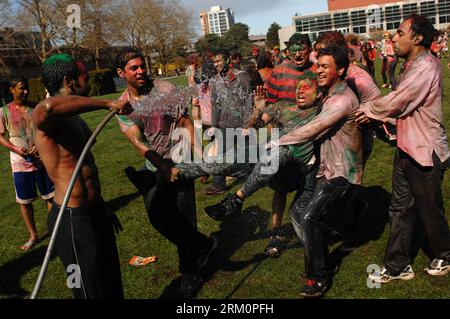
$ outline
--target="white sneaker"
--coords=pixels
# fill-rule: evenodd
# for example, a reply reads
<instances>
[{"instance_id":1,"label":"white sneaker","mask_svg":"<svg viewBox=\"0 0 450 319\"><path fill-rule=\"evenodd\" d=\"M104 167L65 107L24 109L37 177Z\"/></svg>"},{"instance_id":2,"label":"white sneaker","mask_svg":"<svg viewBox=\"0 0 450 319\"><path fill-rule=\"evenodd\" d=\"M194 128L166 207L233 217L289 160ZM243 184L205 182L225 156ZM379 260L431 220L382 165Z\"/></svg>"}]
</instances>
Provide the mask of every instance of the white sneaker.
<instances>
[{"instance_id":1,"label":"white sneaker","mask_svg":"<svg viewBox=\"0 0 450 319\"><path fill-rule=\"evenodd\" d=\"M379 273L375 272L371 274L369 274L369 278L375 282L382 283L387 283L393 280L412 280L415 276L414 272L410 264L404 268L400 274L395 276L390 274L388 270L384 267L383 267Z\"/></svg>"},{"instance_id":2,"label":"white sneaker","mask_svg":"<svg viewBox=\"0 0 450 319\"><path fill-rule=\"evenodd\" d=\"M444 260L440 259L434 259L427 268L424 269L424 271L433 276L441 276L446 274L450 272L450 263Z\"/></svg>"}]
</instances>

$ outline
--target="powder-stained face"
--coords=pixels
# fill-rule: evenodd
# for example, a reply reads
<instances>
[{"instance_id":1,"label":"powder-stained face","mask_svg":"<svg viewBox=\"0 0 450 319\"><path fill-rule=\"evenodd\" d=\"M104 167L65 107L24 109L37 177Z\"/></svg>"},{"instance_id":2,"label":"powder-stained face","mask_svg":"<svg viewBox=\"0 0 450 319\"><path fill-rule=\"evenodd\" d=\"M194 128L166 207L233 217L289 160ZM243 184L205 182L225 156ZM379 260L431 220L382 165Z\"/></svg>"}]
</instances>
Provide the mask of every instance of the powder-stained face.
<instances>
[{"instance_id":1,"label":"powder-stained face","mask_svg":"<svg viewBox=\"0 0 450 319\"><path fill-rule=\"evenodd\" d=\"M300 80L297 87L297 96L296 103L299 108L304 109L313 106L317 98L317 90L318 86L316 81L310 79L306 79L304 80Z\"/></svg>"},{"instance_id":2,"label":"powder-stained face","mask_svg":"<svg viewBox=\"0 0 450 319\"><path fill-rule=\"evenodd\" d=\"M308 62L309 60L309 56L311 51L311 47L307 45L303 44L297 45L299 44L293 44L289 46L290 57L291 61L295 66L300 68L305 66Z\"/></svg>"},{"instance_id":3,"label":"powder-stained face","mask_svg":"<svg viewBox=\"0 0 450 319\"><path fill-rule=\"evenodd\" d=\"M406 58L410 55L418 38L423 36L419 35L413 35L411 27L411 20L406 20L401 23L395 35L392 40L395 54L399 57Z\"/></svg>"},{"instance_id":4,"label":"powder-stained face","mask_svg":"<svg viewBox=\"0 0 450 319\"><path fill-rule=\"evenodd\" d=\"M29 93L29 88L26 82L18 82L15 86L14 88L10 88L10 91L14 98L20 101L26 101L28 97Z\"/></svg>"},{"instance_id":5,"label":"powder-stained face","mask_svg":"<svg viewBox=\"0 0 450 319\"><path fill-rule=\"evenodd\" d=\"M132 59L127 62L124 69L118 69L118 74L125 79L130 86L136 89L139 89L147 85L148 85L148 78L146 70L146 65L144 60L140 57Z\"/></svg>"},{"instance_id":6,"label":"powder-stained face","mask_svg":"<svg viewBox=\"0 0 450 319\"><path fill-rule=\"evenodd\" d=\"M87 96L89 92L88 77L88 72L86 66L80 62L76 62L76 63L78 70L78 74L79 72L78 78L75 84L74 90L76 95L83 96Z\"/></svg>"},{"instance_id":7,"label":"powder-stained face","mask_svg":"<svg viewBox=\"0 0 450 319\"><path fill-rule=\"evenodd\" d=\"M339 81L339 75L345 70L343 69L338 70L333 56L329 55L323 55L318 58L318 64L317 62L318 68L317 72L318 82L319 86L327 89L331 87Z\"/></svg>"},{"instance_id":8,"label":"powder-stained face","mask_svg":"<svg viewBox=\"0 0 450 319\"><path fill-rule=\"evenodd\" d=\"M213 60L214 66L216 69L217 73L224 74L228 69L228 61L226 61L224 57L220 54L215 56L214 56Z\"/></svg>"}]
</instances>

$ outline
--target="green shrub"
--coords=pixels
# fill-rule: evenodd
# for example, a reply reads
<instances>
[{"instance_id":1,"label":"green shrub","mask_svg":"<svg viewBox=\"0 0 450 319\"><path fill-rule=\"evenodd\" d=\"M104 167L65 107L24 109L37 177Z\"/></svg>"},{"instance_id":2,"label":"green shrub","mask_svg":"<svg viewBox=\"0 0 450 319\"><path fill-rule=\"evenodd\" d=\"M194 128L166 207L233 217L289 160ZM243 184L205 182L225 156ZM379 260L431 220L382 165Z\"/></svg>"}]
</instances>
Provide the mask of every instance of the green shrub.
<instances>
[{"instance_id":1,"label":"green shrub","mask_svg":"<svg viewBox=\"0 0 450 319\"><path fill-rule=\"evenodd\" d=\"M41 77L37 78L35 78L29 79L28 84L29 84L30 94L28 98L29 101L36 103L38 103L45 99L46 95L46 91Z\"/></svg>"},{"instance_id":2,"label":"green shrub","mask_svg":"<svg viewBox=\"0 0 450 319\"><path fill-rule=\"evenodd\" d=\"M114 75L113 71L109 69L105 69L101 70L95 70L89 72L89 88L90 86L89 96L97 96L115 93L116 89L115 84L113 79ZM37 78L29 79L29 86L30 90L29 101L37 103L45 99L46 93L45 86L43 85L42 78L41 77Z\"/></svg>"},{"instance_id":3,"label":"green shrub","mask_svg":"<svg viewBox=\"0 0 450 319\"><path fill-rule=\"evenodd\" d=\"M115 93L116 89L115 84L113 79L114 77L114 72L109 69L104 69L100 70L89 71L89 83L90 89L89 96L97 96Z\"/></svg>"}]
</instances>

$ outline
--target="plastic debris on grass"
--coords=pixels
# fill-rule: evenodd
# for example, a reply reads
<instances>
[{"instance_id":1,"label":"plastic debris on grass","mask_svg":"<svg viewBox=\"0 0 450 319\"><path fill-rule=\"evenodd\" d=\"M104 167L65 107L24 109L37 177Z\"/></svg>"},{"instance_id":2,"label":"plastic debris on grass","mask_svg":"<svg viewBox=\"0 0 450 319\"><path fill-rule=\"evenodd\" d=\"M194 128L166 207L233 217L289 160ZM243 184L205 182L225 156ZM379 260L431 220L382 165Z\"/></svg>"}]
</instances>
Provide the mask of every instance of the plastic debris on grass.
<instances>
[{"instance_id":1,"label":"plastic debris on grass","mask_svg":"<svg viewBox=\"0 0 450 319\"><path fill-rule=\"evenodd\" d=\"M129 262L130 265L135 266L144 266L150 263L152 263L156 262L157 258L156 256L145 257L137 256L133 256Z\"/></svg>"}]
</instances>

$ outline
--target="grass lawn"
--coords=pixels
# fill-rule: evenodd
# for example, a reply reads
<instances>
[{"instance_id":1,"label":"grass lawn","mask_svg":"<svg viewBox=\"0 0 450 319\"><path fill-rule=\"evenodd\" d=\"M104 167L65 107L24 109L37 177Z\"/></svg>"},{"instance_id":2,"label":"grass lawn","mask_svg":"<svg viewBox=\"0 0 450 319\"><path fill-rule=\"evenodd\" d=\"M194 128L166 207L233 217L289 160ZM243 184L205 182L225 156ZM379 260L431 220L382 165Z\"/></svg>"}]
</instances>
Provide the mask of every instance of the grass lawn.
<instances>
[{"instance_id":1,"label":"grass lawn","mask_svg":"<svg viewBox=\"0 0 450 319\"><path fill-rule=\"evenodd\" d=\"M219 249L212 256L211 264L206 271L207 280L197 298L298 298L302 282L299 275L304 271L303 252L289 222L288 213L284 217L284 226L290 235L290 243L279 259L263 258L261 254L268 240L272 191L266 187L245 202L243 215L221 222L212 221L204 212L203 208L220 200L222 196L205 197L203 191L206 186L197 183L197 199L198 227L204 233L216 235L220 241ZM125 294L126 298L157 298L170 295L179 276L177 255L175 247L155 231L148 221L142 200L124 174L124 168L130 165L141 167L143 160L119 132L117 124L113 119L101 133L93 150L100 173L103 196L111 209L117 213L125 229L117 238ZM421 270L427 265L428 259L420 251L413 265L417 277L411 281L390 283L378 289L368 289L367 284L367 267L372 264L381 264L388 235L387 212L390 197L392 160L395 149L377 139L364 175L365 194L370 206L362 227L368 239L366 243L342 259L342 263L326 298L450 298L450 276L434 278L427 275ZM19 247L28 237L15 197L10 168L8 151L0 148L0 192L2 196L0 203L0 298L27 298L31 292L38 275L48 241L48 236L30 252L21 252ZM44 298L72 298L66 286L66 278L61 262L56 258L52 258L39 297ZM446 126L450 130L450 73L446 66L450 59L442 60L444 72L444 107ZM37 200L34 205L38 231L41 236L47 233L45 208L42 200ZM128 262L133 255L158 257L158 262L139 268L130 266ZM103 110L83 115L91 127L95 127L106 114ZM450 209L450 181L448 173L443 185L447 215ZM186 84L185 78L176 79L177 84ZM117 98L119 93L105 97Z\"/></svg>"}]
</instances>

